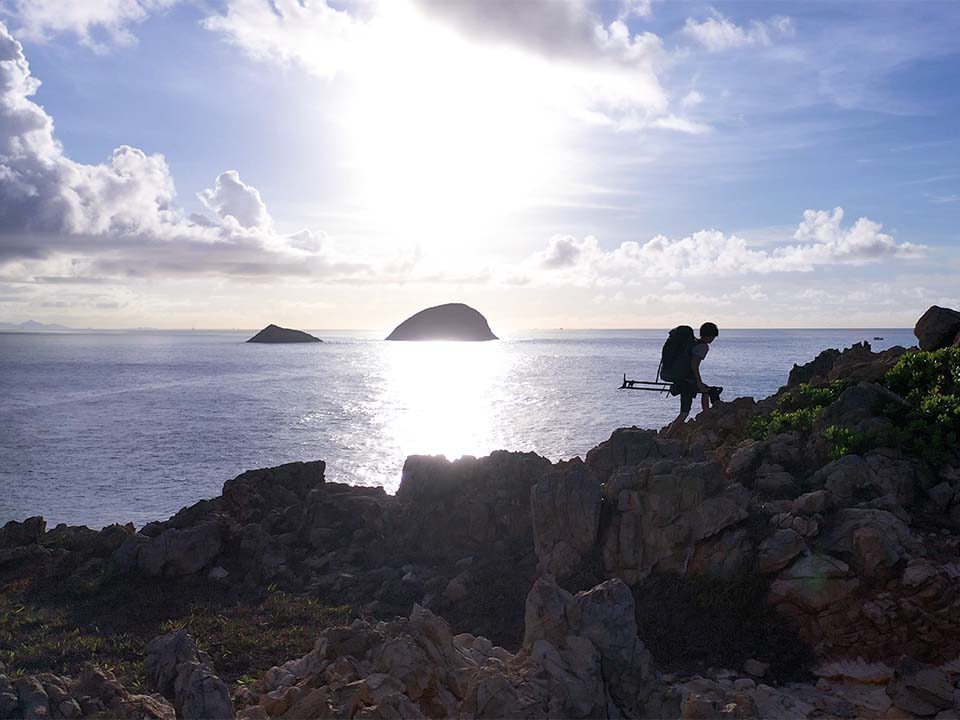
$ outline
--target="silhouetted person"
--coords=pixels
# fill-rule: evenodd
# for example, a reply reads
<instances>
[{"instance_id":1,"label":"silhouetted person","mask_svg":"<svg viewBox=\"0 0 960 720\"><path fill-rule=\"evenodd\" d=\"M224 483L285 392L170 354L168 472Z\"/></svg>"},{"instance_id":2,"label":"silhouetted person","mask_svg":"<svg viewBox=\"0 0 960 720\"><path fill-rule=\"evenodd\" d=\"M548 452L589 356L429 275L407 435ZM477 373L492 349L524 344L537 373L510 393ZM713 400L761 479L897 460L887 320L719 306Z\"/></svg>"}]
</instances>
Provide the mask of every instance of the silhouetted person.
<instances>
[{"instance_id":1,"label":"silhouetted person","mask_svg":"<svg viewBox=\"0 0 960 720\"><path fill-rule=\"evenodd\" d=\"M717 337L719 333L717 325L711 322L707 322L700 326L700 336L694 340L688 351L690 368L689 377L674 381L674 386L681 398L680 413L663 434L667 438L677 437L683 424L689 415L694 397L699 393L701 397L702 409L707 410L711 405L710 387L703 382L700 371L700 365L707 355L709 350L709 346Z\"/></svg>"}]
</instances>

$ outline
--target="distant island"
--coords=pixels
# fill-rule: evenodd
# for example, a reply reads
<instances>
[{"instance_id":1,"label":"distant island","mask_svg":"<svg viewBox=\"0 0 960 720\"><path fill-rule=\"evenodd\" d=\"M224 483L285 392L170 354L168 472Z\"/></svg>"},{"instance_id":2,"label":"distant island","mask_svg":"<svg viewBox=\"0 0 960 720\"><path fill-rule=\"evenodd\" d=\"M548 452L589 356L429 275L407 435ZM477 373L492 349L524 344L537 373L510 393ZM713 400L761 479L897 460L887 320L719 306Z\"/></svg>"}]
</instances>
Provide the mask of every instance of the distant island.
<instances>
[{"instance_id":1,"label":"distant island","mask_svg":"<svg viewBox=\"0 0 960 720\"><path fill-rule=\"evenodd\" d=\"M475 309L462 303L449 303L425 309L408 318L395 328L385 340L392 341L419 341L434 340L479 341L498 340L497 336L493 334L485 317Z\"/></svg>"},{"instance_id":2,"label":"distant island","mask_svg":"<svg viewBox=\"0 0 960 720\"><path fill-rule=\"evenodd\" d=\"M271 324L246 341L250 343L265 343L269 344L290 343L306 343L323 342L322 340L308 333L298 330L280 327L274 324Z\"/></svg>"}]
</instances>

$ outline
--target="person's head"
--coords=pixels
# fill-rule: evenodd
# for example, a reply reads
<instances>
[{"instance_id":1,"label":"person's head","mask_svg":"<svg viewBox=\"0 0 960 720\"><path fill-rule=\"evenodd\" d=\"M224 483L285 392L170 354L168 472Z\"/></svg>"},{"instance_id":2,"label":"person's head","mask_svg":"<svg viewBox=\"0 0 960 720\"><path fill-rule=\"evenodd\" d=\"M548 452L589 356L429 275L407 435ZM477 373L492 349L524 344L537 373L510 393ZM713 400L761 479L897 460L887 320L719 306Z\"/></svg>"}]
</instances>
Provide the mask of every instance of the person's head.
<instances>
[{"instance_id":1,"label":"person's head","mask_svg":"<svg viewBox=\"0 0 960 720\"><path fill-rule=\"evenodd\" d=\"M708 344L713 342L720 333L716 324L711 322L706 322L701 325L700 330L700 339Z\"/></svg>"}]
</instances>

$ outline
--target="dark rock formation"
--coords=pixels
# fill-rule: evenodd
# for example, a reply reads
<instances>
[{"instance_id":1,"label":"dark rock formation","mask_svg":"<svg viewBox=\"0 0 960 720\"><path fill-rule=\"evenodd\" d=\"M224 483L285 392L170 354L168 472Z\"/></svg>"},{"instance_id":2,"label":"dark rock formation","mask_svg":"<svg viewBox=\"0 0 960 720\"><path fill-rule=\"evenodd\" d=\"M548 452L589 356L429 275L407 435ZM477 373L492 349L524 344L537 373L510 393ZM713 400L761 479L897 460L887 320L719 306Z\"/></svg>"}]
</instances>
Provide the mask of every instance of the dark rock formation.
<instances>
[{"instance_id":1,"label":"dark rock formation","mask_svg":"<svg viewBox=\"0 0 960 720\"><path fill-rule=\"evenodd\" d=\"M953 345L960 344L960 312L950 309L932 305L921 317L915 325L914 334L918 339L921 350L934 350Z\"/></svg>"},{"instance_id":2,"label":"dark rock formation","mask_svg":"<svg viewBox=\"0 0 960 720\"><path fill-rule=\"evenodd\" d=\"M440 340L471 341L485 341L498 339L492 332L487 321L480 312L462 303L451 303L421 310L397 326L386 339L399 341Z\"/></svg>"},{"instance_id":3,"label":"dark rock formation","mask_svg":"<svg viewBox=\"0 0 960 720\"><path fill-rule=\"evenodd\" d=\"M281 344L284 343L306 343L323 342L322 340L308 333L298 330L284 328L271 324L246 341L250 343Z\"/></svg>"}]
</instances>

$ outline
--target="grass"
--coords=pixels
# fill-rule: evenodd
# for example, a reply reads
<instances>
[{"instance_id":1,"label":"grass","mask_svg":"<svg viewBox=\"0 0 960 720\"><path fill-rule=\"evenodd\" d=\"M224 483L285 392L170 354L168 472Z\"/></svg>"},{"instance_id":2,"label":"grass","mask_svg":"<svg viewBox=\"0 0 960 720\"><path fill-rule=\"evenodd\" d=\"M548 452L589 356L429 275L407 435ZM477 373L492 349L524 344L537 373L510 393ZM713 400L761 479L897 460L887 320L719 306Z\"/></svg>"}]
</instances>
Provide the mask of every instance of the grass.
<instances>
[{"instance_id":1,"label":"grass","mask_svg":"<svg viewBox=\"0 0 960 720\"><path fill-rule=\"evenodd\" d=\"M321 629L350 622L349 608L328 606L308 597L274 591L243 599L226 589L214 590L205 582L127 580L80 592L57 592L35 578L0 581L0 660L7 666L5 672L15 675L48 672L76 677L84 664L93 662L114 672L131 690L144 688L143 662L145 645L155 636L181 627L193 635L201 649L210 653L217 671L226 682L250 681L274 665L310 652Z\"/></svg>"}]
</instances>

